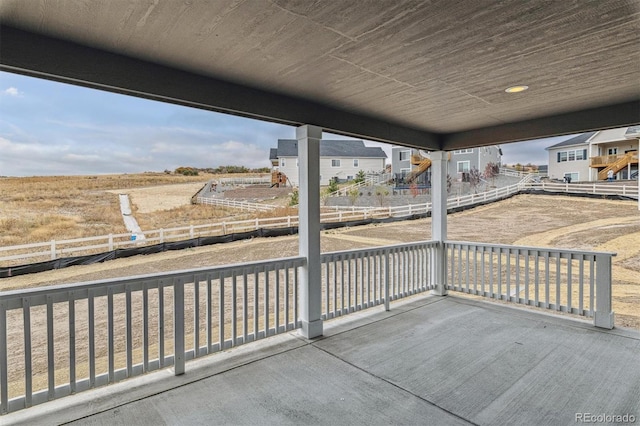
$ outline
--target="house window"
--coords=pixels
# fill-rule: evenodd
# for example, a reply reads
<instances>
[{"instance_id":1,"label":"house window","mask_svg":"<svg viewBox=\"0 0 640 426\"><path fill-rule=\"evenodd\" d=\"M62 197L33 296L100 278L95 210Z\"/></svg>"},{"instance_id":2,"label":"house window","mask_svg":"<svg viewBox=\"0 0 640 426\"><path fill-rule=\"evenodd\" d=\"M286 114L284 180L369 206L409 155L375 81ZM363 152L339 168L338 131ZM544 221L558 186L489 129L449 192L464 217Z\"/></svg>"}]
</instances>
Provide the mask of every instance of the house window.
<instances>
[{"instance_id":1,"label":"house window","mask_svg":"<svg viewBox=\"0 0 640 426\"><path fill-rule=\"evenodd\" d=\"M564 174L564 180L567 182L575 182L579 181L579 173L577 172L569 172Z\"/></svg>"},{"instance_id":2,"label":"house window","mask_svg":"<svg viewBox=\"0 0 640 426\"><path fill-rule=\"evenodd\" d=\"M410 160L411 152L410 150L399 151L399 161L408 161Z\"/></svg>"},{"instance_id":3,"label":"house window","mask_svg":"<svg viewBox=\"0 0 640 426\"><path fill-rule=\"evenodd\" d=\"M608 148L608 155L617 155L617 147L615 148Z\"/></svg>"},{"instance_id":4,"label":"house window","mask_svg":"<svg viewBox=\"0 0 640 426\"><path fill-rule=\"evenodd\" d=\"M587 149L580 149L578 150L561 151L557 153L557 162L577 161L582 160L587 160Z\"/></svg>"},{"instance_id":5,"label":"house window","mask_svg":"<svg viewBox=\"0 0 640 426\"><path fill-rule=\"evenodd\" d=\"M354 159L353 162L353 167L359 167L359 161L358 159Z\"/></svg>"},{"instance_id":6,"label":"house window","mask_svg":"<svg viewBox=\"0 0 640 426\"><path fill-rule=\"evenodd\" d=\"M454 154L468 154L473 153L473 149L463 149L459 150L454 150Z\"/></svg>"},{"instance_id":7,"label":"house window","mask_svg":"<svg viewBox=\"0 0 640 426\"><path fill-rule=\"evenodd\" d=\"M470 171L470 161L458 161L457 164L457 172L460 173L465 173Z\"/></svg>"},{"instance_id":8,"label":"house window","mask_svg":"<svg viewBox=\"0 0 640 426\"><path fill-rule=\"evenodd\" d=\"M285 158L280 158L279 161L280 167L285 167Z\"/></svg>"},{"instance_id":9,"label":"house window","mask_svg":"<svg viewBox=\"0 0 640 426\"><path fill-rule=\"evenodd\" d=\"M341 160L337 159L339 160L334 159L332 160L331 161L331 166L334 167L340 167L341 165Z\"/></svg>"},{"instance_id":10,"label":"house window","mask_svg":"<svg viewBox=\"0 0 640 426\"><path fill-rule=\"evenodd\" d=\"M402 177L406 177L411 171L411 169L409 168L403 168L399 170L401 171L400 172Z\"/></svg>"}]
</instances>

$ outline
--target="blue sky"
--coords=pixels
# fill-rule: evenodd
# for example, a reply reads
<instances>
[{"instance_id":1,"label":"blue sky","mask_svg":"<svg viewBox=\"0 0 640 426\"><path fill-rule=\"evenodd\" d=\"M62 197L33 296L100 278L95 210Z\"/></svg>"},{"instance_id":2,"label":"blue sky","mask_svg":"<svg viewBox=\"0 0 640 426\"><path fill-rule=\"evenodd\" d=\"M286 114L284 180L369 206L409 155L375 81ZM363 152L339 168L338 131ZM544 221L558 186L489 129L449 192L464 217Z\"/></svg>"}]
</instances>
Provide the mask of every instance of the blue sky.
<instances>
[{"instance_id":1,"label":"blue sky","mask_svg":"<svg viewBox=\"0 0 640 426\"><path fill-rule=\"evenodd\" d=\"M223 165L242 165L252 168L269 166L268 156L269 148L276 146L278 138L295 138L295 131L293 127L184 107L8 73L0 72L0 176L14 176L125 173L172 170L179 166L212 167ZM566 138L562 137L520 144L503 145L503 163L547 163L547 154L544 148ZM368 145L380 145L390 154L389 145L367 142Z\"/></svg>"}]
</instances>

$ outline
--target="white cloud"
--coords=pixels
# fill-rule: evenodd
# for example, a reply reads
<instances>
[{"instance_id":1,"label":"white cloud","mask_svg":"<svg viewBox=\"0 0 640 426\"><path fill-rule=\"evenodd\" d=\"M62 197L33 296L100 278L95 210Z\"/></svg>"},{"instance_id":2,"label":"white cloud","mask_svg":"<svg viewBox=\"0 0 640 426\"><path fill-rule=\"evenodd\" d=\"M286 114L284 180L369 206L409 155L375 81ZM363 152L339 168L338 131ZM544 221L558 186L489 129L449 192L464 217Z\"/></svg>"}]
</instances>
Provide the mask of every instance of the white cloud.
<instances>
[{"instance_id":1,"label":"white cloud","mask_svg":"<svg viewBox=\"0 0 640 426\"><path fill-rule=\"evenodd\" d=\"M13 87L10 87L3 91L3 94L11 96L18 97L22 95L22 94L17 88Z\"/></svg>"}]
</instances>

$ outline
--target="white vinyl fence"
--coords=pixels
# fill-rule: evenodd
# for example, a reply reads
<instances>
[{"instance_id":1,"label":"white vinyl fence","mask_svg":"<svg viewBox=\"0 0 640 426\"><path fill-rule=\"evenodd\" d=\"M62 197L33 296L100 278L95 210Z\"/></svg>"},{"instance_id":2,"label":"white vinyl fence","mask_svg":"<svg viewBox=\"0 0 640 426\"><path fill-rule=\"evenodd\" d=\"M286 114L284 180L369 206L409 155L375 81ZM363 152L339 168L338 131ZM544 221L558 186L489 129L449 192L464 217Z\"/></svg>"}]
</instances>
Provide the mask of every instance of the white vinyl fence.
<instances>
[{"instance_id":1,"label":"white vinyl fence","mask_svg":"<svg viewBox=\"0 0 640 426\"><path fill-rule=\"evenodd\" d=\"M123 248L127 248L208 236L217 236L250 231L263 228L284 228L298 225L298 216L286 216L273 218L259 218L156 230L144 231L146 237L144 242L133 240L130 233L114 234L92 237L34 243L14 246L0 247L0 266L14 265L24 260L35 262L57 259L63 257L91 254ZM519 183L474 194L448 197L447 208L456 208L494 201L529 189L553 193L616 195L632 198L638 198L638 184L620 182L608 183L563 183L535 182L536 175L528 174ZM407 217L431 211L431 203L427 203L388 207L330 207L322 209L333 209L336 211L321 213L321 222L326 223L389 217ZM237 202L239 207L254 204L265 210L270 210L274 207L262 204Z\"/></svg>"}]
</instances>

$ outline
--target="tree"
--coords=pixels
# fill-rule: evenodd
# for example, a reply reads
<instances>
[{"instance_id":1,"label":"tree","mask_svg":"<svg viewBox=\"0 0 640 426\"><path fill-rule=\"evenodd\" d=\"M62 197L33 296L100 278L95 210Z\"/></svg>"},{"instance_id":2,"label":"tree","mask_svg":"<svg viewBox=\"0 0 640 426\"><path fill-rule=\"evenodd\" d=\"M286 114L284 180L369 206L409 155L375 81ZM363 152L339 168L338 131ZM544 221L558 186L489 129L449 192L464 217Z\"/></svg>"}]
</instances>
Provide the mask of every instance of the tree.
<instances>
[{"instance_id":1,"label":"tree","mask_svg":"<svg viewBox=\"0 0 640 426\"><path fill-rule=\"evenodd\" d=\"M359 196L359 189L354 187L349 190L347 194L350 202L351 206L354 206Z\"/></svg>"},{"instance_id":2,"label":"tree","mask_svg":"<svg viewBox=\"0 0 640 426\"><path fill-rule=\"evenodd\" d=\"M337 178L331 178L328 185L327 190L328 193L333 193L339 190L339 188Z\"/></svg>"},{"instance_id":3,"label":"tree","mask_svg":"<svg viewBox=\"0 0 640 426\"><path fill-rule=\"evenodd\" d=\"M389 194L389 192L388 188L381 186L376 186L375 189L375 196L381 208L385 206L387 198Z\"/></svg>"},{"instance_id":4,"label":"tree","mask_svg":"<svg viewBox=\"0 0 640 426\"><path fill-rule=\"evenodd\" d=\"M477 188L481 181L481 174L477 168L473 167L469 170L468 176L468 180L470 184L471 189L477 194Z\"/></svg>"},{"instance_id":5,"label":"tree","mask_svg":"<svg viewBox=\"0 0 640 426\"><path fill-rule=\"evenodd\" d=\"M296 189L290 194L289 205L293 207L298 205L299 203L299 193L297 189Z\"/></svg>"},{"instance_id":6,"label":"tree","mask_svg":"<svg viewBox=\"0 0 640 426\"><path fill-rule=\"evenodd\" d=\"M495 163L491 162L489 162L486 166L483 175L486 180L491 179L492 184L491 182L492 187L495 187L495 179L499 174L499 165Z\"/></svg>"},{"instance_id":7,"label":"tree","mask_svg":"<svg viewBox=\"0 0 640 426\"><path fill-rule=\"evenodd\" d=\"M366 177L365 173L363 170L359 170L361 171L358 171L355 177L354 182L357 183L364 182Z\"/></svg>"}]
</instances>

